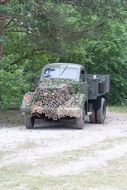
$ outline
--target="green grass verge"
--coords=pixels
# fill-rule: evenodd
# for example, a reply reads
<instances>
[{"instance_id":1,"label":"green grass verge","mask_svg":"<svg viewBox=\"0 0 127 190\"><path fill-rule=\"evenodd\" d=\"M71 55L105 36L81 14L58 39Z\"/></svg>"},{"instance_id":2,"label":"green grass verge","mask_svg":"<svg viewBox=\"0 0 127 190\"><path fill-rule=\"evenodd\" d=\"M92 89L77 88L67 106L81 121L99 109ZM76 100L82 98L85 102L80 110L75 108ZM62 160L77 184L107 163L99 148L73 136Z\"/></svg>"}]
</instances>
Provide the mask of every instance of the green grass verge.
<instances>
[{"instance_id":1,"label":"green grass verge","mask_svg":"<svg viewBox=\"0 0 127 190\"><path fill-rule=\"evenodd\" d=\"M9 126L9 127L13 125L13 126L20 125L24 123L23 121L23 117L20 112L21 111L15 110L10 110L6 111L0 111L0 126Z\"/></svg>"},{"instance_id":2,"label":"green grass verge","mask_svg":"<svg viewBox=\"0 0 127 190\"><path fill-rule=\"evenodd\" d=\"M123 113L127 113L127 106L109 106L107 110L110 112Z\"/></svg>"}]
</instances>

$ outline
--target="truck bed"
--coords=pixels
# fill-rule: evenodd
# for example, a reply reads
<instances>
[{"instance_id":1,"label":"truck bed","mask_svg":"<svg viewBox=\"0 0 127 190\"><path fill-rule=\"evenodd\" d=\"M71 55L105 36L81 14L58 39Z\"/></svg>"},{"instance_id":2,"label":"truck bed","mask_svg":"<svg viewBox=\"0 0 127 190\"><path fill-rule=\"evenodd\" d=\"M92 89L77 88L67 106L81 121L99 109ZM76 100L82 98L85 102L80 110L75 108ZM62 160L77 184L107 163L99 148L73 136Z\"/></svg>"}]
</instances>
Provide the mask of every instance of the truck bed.
<instances>
[{"instance_id":1,"label":"truck bed","mask_svg":"<svg viewBox=\"0 0 127 190\"><path fill-rule=\"evenodd\" d=\"M88 98L89 100L93 100L97 99L97 97L106 95L110 90L110 77L109 75L105 75L97 74L98 75L91 74L87 74L86 76L89 88Z\"/></svg>"}]
</instances>

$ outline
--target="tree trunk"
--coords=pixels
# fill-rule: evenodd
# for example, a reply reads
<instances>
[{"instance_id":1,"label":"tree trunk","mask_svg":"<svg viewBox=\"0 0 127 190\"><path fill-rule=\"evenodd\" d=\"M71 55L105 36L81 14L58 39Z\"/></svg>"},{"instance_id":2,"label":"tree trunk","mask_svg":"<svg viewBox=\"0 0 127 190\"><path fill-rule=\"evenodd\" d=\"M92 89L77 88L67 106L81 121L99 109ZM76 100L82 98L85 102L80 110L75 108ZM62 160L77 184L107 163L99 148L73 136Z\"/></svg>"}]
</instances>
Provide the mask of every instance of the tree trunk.
<instances>
[{"instance_id":1,"label":"tree trunk","mask_svg":"<svg viewBox=\"0 0 127 190\"><path fill-rule=\"evenodd\" d=\"M4 26L6 21L4 21L6 20L1 18L0 23L0 38L3 37L4 33ZM0 42L0 60L3 56L3 42Z\"/></svg>"},{"instance_id":2,"label":"tree trunk","mask_svg":"<svg viewBox=\"0 0 127 190\"><path fill-rule=\"evenodd\" d=\"M6 18L1 16L0 19L0 38L4 36L5 30L4 28L6 24ZM0 42L0 61L2 59L3 55L3 44L4 43ZM8 4L9 0L0 0L0 5L2 5L2 6L6 5L7 2Z\"/></svg>"}]
</instances>

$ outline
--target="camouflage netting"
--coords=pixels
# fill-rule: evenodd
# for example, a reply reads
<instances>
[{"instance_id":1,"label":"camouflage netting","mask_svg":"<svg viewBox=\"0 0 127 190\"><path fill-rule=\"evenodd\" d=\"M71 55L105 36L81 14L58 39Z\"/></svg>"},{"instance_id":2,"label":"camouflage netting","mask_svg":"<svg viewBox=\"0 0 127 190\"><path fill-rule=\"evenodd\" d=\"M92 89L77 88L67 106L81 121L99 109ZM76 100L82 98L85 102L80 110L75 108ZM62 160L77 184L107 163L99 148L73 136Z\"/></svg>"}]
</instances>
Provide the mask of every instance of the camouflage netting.
<instances>
[{"instance_id":1,"label":"camouflage netting","mask_svg":"<svg viewBox=\"0 0 127 190\"><path fill-rule=\"evenodd\" d=\"M31 115L32 114L38 115L43 114L45 114L46 117L51 118L54 120L56 120L62 117L68 116L73 117L80 117L82 113L82 108L81 110L82 102L84 99L84 95L81 95L77 92L79 92L79 83L75 81L71 80L59 79L46 79L39 83L39 85L32 96L32 100L30 104ZM79 97L80 95L80 99Z\"/></svg>"}]
</instances>

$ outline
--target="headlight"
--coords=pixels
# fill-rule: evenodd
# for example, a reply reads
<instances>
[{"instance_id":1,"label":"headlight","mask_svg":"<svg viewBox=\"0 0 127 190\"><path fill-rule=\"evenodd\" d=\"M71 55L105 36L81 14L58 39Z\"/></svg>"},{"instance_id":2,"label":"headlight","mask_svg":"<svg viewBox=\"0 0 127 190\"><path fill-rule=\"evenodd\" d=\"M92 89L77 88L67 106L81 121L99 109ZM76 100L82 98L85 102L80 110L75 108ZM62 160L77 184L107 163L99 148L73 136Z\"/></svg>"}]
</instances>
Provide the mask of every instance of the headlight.
<instances>
[{"instance_id":1,"label":"headlight","mask_svg":"<svg viewBox=\"0 0 127 190\"><path fill-rule=\"evenodd\" d=\"M26 93L23 99L22 104L20 109L22 110L20 111L25 111L29 106L31 102L33 95L33 93L31 92L27 93Z\"/></svg>"}]
</instances>

